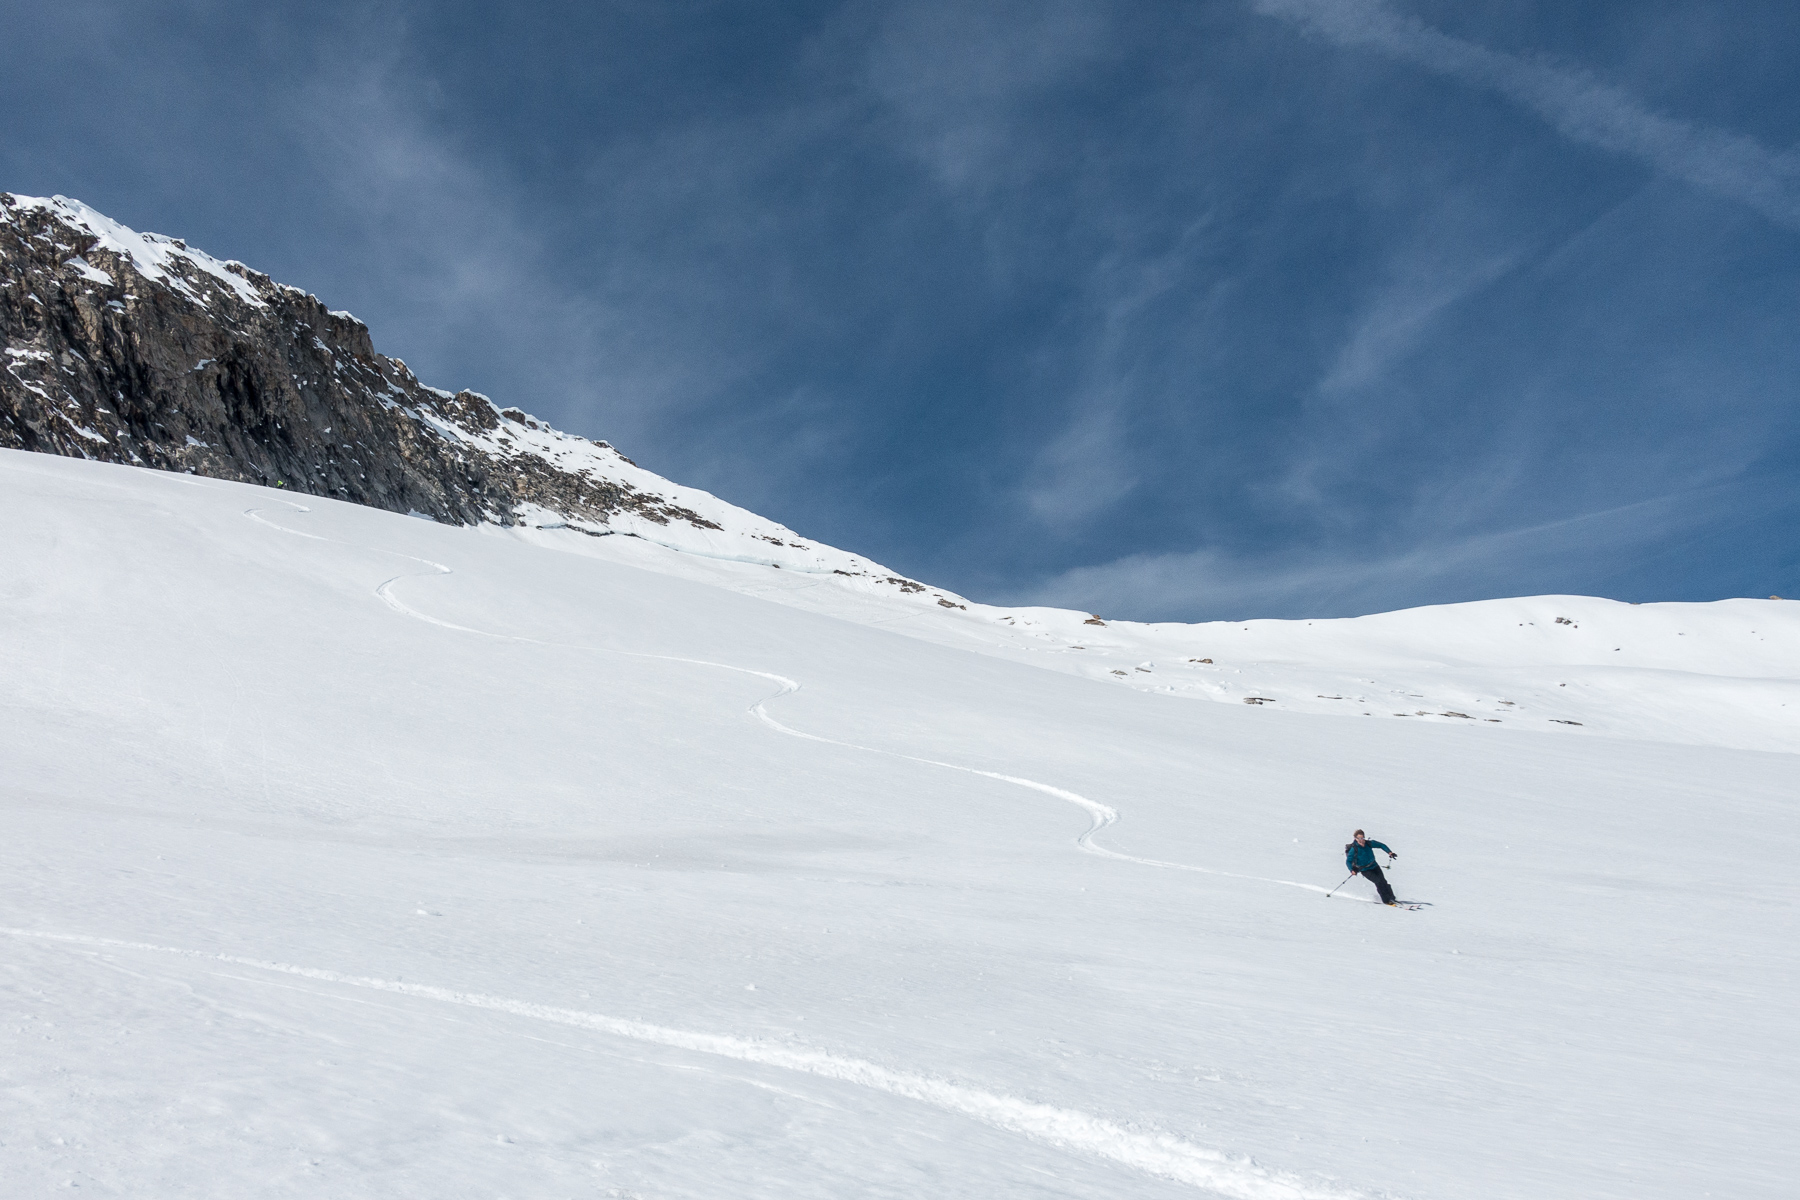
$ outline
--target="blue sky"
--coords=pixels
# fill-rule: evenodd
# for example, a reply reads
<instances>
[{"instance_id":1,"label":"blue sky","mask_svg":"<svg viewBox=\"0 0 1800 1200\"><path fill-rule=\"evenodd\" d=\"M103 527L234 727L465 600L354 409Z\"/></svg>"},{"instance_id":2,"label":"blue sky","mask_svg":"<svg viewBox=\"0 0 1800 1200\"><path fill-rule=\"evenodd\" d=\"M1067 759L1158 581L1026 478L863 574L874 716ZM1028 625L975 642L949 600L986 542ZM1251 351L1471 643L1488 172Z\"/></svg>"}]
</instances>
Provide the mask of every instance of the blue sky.
<instances>
[{"instance_id":1,"label":"blue sky","mask_svg":"<svg viewBox=\"0 0 1800 1200\"><path fill-rule=\"evenodd\" d=\"M0 190L76 196L122 221L249 262L369 321L378 345L439 386L476 388L817 537L985 601L1051 603L1149 620L1339 615L1502 595L1565 591L1647 601L1800 592L1800 5L1269 0L1157 5L1050 0L1015 3L99 4L13 5L0 51Z\"/></svg>"}]
</instances>

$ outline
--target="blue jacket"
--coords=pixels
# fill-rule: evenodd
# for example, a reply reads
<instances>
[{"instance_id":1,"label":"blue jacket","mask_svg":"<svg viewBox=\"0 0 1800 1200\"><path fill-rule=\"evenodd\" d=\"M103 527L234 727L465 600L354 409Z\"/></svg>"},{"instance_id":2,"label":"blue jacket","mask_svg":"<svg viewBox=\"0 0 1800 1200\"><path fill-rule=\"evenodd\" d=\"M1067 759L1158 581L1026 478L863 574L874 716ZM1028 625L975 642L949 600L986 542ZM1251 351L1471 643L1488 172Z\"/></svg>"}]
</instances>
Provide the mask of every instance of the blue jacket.
<instances>
[{"instance_id":1,"label":"blue jacket","mask_svg":"<svg viewBox=\"0 0 1800 1200\"><path fill-rule=\"evenodd\" d=\"M1365 839L1365 843L1359 846L1354 840L1346 845L1346 868L1354 872L1376 865L1374 850L1379 849L1392 855L1393 851L1383 843L1370 839Z\"/></svg>"}]
</instances>

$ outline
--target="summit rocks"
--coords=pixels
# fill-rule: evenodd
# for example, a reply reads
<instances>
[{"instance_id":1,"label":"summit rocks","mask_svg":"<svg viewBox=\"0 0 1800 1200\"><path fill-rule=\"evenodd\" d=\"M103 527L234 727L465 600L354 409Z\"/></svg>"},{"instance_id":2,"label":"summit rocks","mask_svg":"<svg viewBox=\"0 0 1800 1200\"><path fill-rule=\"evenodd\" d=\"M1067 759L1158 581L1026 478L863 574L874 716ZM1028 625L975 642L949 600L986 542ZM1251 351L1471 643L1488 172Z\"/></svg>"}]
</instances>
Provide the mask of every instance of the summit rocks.
<instances>
[{"instance_id":1,"label":"summit rocks","mask_svg":"<svg viewBox=\"0 0 1800 1200\"><path fill-rule=\"evenodd\" d=\"M367 327L347 312L331 312L317 298L235 262L220 262L173 238L137 233L71 199L0 195L0 446L261 484L464 525L485 522L507 525L553 517L590 533L609 532L622 515L638 527L684 525L695 531L719 530L718 521L628 475L653 479L606 444L558 433L517 409L501 410L483 395L428 388L400 361L375 352Z\"/></svg>"}]
</instances>

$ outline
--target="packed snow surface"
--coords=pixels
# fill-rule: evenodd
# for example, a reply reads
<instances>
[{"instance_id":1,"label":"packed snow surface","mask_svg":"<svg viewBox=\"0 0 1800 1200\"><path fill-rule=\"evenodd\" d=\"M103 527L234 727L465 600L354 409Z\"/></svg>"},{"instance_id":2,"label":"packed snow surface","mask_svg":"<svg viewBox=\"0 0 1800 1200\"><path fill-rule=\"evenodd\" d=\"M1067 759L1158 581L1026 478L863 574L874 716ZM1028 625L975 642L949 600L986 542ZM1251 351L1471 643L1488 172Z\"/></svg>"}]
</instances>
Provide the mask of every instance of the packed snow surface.
<instances>
[{"instance_id":1,"label":"packed snow surface","mask_svg":"<svg viewBox=\"0 0 1800 1200\"><path fill-rule=\"evenodd\" d=\"M701 581L786 605L896 631L911 637L1167 696L1350 717L1483 726L1488 734L1547 731L1789 752L1800 748L1800 603L1754 600L1639 605L1583 596L1536 596L1432 607L1349 619L1228 621L1197 624L1145 624L1056 609L990 606L904 579L859 559L854 570L800 574L759 568L749 555L714 548L622 538L596 541L543 525L520 532L535 543ZM704 493L692 493L700 512L731 508ZM762 518L721 516L730 531Z\"/></svg>"},{"instance_id":2,"label":"packed snow surface","mask_svg":"<svg viewBox=\"0 0 1800 1200\"><path fill-rule=\"evenodd\" d=\"M461 529L248 486L0 451L0 807L7 819L0 1017L9 1123L0 1143L0 1193L191 1197L846 1197L1616 1198L1792 1195L1800 1076L1793 696L1800 635L1792 602L1628 606L1565 596L1332 621L1143 627L797 570L643 540L554 529ZM1421 911L1380 908L1361 879L1327 899L1356 826L1402 852L1391 878Z\"/></svg>"}]
</instances>

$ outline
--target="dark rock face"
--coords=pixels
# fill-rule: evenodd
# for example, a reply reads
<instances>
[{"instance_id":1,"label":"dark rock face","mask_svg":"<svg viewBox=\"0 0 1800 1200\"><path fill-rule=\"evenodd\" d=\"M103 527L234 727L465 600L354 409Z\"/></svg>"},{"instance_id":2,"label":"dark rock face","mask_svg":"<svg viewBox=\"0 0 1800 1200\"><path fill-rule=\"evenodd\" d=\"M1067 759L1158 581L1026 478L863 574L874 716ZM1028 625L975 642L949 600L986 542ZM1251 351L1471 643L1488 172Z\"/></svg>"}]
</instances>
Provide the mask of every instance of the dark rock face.
<instances>
[{"instance_id":1,"label":"dark rock face","mask_svg":"<svg viewBox=\"0 0 1800 1200\"><path fill-rule=\"evenodd\" d=\"M604 527L609 516L627 511L661 524L678 521L719 528L697 513L596 471L564 468L551 455L515 440L527 430L558 437L517 409L500 410L484 396L428 389L399 361L375 353L367 328L347 313L330 313L318 299L235 263L219 263L173 239L134 234L71 201L36 202L0 193L0 446L276 486L453 523L516 523L520 505L538 505L571 520ZM611 447L569 438L588 458Z\"/></svg>"}]
</instances>

